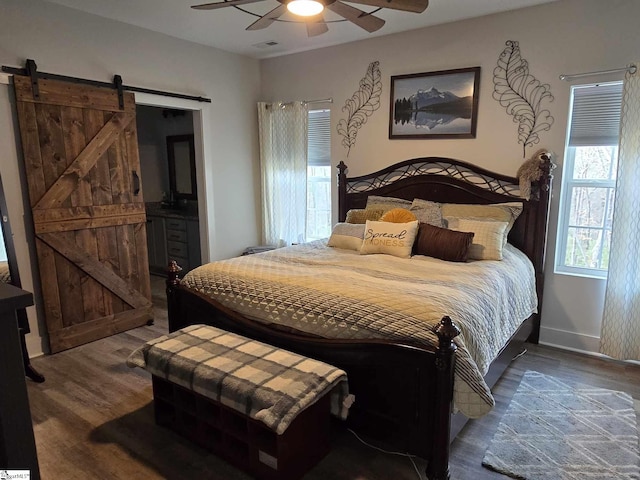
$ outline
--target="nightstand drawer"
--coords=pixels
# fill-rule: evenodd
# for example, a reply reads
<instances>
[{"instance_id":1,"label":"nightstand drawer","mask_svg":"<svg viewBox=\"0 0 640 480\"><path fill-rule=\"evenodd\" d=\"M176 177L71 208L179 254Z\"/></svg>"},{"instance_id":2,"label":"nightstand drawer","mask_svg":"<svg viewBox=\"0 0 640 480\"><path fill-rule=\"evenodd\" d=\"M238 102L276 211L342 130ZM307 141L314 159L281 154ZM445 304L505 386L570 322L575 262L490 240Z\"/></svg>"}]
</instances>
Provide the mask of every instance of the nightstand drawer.
<instances>
[{"instance_id":1,"label":"nightstand drawer","mask_svg":"<svg viewBox=\"0 0 640 480\"><path fill-rule=\"evenodd\" d=\"M178 242L187 243L187 232L182 230L177 230L167 229L166 236L168 241L173 241Z\"/></svg>"},{"instance_id":2,"label":"nightstand drawer","mask_svg":"<svg viewBox=\"0 0 640 480\"><path fill-rule=\"evenodd\" d=\"M179 257L188 258L188 248L186 243L176 242L172 241L168 241L167 244L168 255L170 259L174 259L175 257Z\"/></svg>"},{"instance_id":3,"label":"nightstand drawer","mask_svg":"<svg viewBox=\"0 0 640 480\"><path fill-rule=\"evenodd\" d=\"M165 222L166 222L166 226L167 230L177 230L186 231L186 221L182 219L168 218L167 218Z\"/></svg>"}]
</instances>

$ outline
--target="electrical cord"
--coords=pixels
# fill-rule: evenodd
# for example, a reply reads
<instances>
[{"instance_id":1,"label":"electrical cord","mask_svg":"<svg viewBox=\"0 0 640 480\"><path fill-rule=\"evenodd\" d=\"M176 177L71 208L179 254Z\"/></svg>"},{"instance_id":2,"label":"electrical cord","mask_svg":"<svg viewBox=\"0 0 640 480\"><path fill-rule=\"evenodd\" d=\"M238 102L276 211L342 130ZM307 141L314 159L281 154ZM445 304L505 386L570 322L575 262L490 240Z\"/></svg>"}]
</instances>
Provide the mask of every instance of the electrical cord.
<instances>
[{"instance_id":1,"label":"electrical cord","mask_svg":"<svg viewBox=\"0 0 640 480\"><path fill-rule=\"evenodd\" d=\"M385 450L376 446L370 444L364 440L353 430L348 428L347 430L355 436L360 442L369 447L383 453L388 454L406 457L409 459L416 473L419 480L422 480L422 476L413 458L417 456L406 453L390 451Z\"/></svg>"},{"instance_id":2,"label":"electrical cord","mask_svg":"<svg viewBox=\"0 0 640 480\"><path fill-rule=\"evenodd\" d=\"M512 361L517 359L526 354L528 351L525 347L522 351L516 355L512 358Z\"/></svg>"}]
</instances>

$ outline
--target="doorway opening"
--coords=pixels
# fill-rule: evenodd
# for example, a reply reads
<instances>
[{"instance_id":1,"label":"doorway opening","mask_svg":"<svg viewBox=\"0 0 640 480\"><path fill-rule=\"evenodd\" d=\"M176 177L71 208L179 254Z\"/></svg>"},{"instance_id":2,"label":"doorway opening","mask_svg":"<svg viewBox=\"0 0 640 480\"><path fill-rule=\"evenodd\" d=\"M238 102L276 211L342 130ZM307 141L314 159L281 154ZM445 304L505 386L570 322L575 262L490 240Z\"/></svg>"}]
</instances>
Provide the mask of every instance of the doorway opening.
<instances>
[{"instance_id":1,"label":"doorway opening","mask_svg":"<svg viewBox=\"0 0 640 480\"><path fill-rule=\"evenodd\" d=\"M202 133L205 126L207 105L191 100L172 98L154 94L136 93L136 106L143 192L147 211L147 222L150 268L151 273L164 276L169 260L176 260L183 269L183 273L209 260L209 235L207 227L210 223L211 207L211 193L205 190L204 171L204 154L206 140ZM170 155L166 140L187 137L193 140L188 149L185 144L174 142L175 168L173 181L169 167ZM184 178L193 178L191 193L184 196ZM187 150L191 158L189 162L180 162L179 156ZM195 168L192 172L185 173L185 168Z\"/></svg>"}]
</instances>

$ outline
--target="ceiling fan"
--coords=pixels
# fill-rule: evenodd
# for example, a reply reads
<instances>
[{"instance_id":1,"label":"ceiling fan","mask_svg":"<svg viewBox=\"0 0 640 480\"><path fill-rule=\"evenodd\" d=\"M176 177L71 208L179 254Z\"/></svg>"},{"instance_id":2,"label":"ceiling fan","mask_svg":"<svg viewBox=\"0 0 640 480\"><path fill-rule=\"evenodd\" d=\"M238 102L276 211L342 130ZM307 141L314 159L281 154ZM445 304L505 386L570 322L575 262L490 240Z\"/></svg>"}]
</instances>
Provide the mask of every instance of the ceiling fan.
<instances>
[{"instance_id":1,"label":"ceiling fan","mask_svg":"<svg viewBox=\"0 0 640 480\"><path fill-rule=\"evenodd\" d=\"M277 0L279 5L248 26L245 30L259 30L269 26L287 11L304 18L307 29L307 33L309 37L320 35L328 31L328 27L322 12L325 8L371 33L378 30L385 24L384 20L371 14L364 11L349 5L340 0ZM375 7L392 9L416 13L422 13L427 7L430 0L345 0L351 3L362 4ZM209 10L233 6L238 6L258 2L263 0L225 0L217 2L195 5L190 8L201 10Z\"/></svg>"}]
</instances>

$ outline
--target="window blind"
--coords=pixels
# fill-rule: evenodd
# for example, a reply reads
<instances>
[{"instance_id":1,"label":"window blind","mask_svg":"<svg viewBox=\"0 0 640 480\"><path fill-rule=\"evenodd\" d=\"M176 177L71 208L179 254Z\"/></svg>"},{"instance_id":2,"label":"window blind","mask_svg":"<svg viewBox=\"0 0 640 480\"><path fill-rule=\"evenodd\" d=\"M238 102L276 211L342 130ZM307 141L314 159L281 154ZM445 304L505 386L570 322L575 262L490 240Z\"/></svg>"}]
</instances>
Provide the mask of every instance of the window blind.
<instances>
[{"instance_id":1,"label":"window blind","mask_svg":"<svg viewBox=\"0 0 640 480\"><path fill-rule=\"evenodd\" d=\"M308 166L330 166L330 110L313 110L308 112Z\"/></svg>"},{"instance_id":2,"label":"window blind","mask_svg":"<svg viewBox=\"0 0 640 480\"><path fill-rule=\"evenodd\" d=\"M618 145L623 84L620 82L603 84L573 87L573 108L571 116L571 124L569 138L569 147L587 146Z\"/></svg>"}]
</instances>

